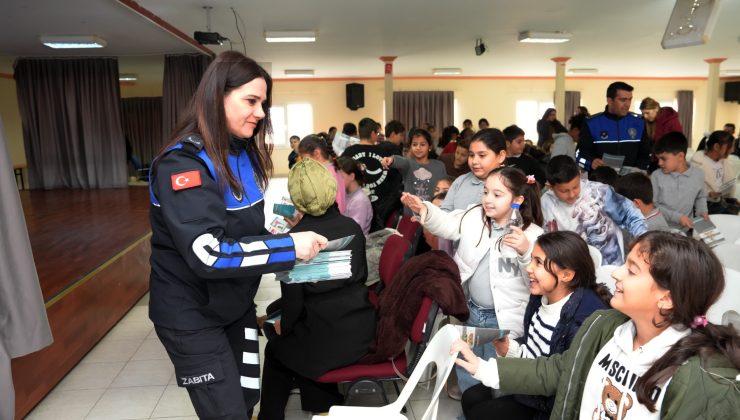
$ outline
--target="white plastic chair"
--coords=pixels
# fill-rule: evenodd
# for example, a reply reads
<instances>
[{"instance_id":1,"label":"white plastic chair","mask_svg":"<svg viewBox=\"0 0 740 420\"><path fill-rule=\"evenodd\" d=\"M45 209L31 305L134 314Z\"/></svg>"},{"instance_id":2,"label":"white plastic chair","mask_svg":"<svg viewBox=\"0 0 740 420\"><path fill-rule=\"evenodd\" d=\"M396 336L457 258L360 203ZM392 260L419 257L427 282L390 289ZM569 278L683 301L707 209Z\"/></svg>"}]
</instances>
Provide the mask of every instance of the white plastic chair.
<instances>
[{"instance_id":1,"label":"white plastic chair","mask_svg":"<svg viewBox=\"0 0 740 420\"><path fill-rule=\"evenodd\" d=\"M326 419L335 420L344 419L348 420L407 419L401 412L426 369L432 363L436 364L437 371L434 390L429 404L421 420L436 420L439 396L453 367L457 354L450 354L450 348L453 342L460 337L457 329L451 325L446 325L437 332L431 340L405 386L395 402L381 407L345 406L332 406L327 416L313 416L313 420L322 420Z\"/></svg>"},{"instance_id":2,"label":"white plastic chair","mask_svg":"<svg viewBox=\"0 0 740 420\"><path fill-rule=\"evenodd\" d=\"M721 324L724 316L727 312L732 311L740 314L740 301L738 298L740 295L740 272L730 268L725 268L725 287L718 301L710 307L706 315L708 320L715 324ZM740 328L737 324L735 328Z\"/></svg>"},{"instance_id":3,"label":"white plastic chair","mask_svg":"<svg viewBox=\"0 0 740 420\"><path fill-rule=\"evenodd\" d=\"M589 250L589 253L594 263L595 268L597 269L601 266L603 258L603 256L598 248L595 247L591 245L587 245Z\"/></svg>"},{"instance_id":4,"label":"white plastic chair","mask_svg":"<svg viewBox=\"0 0 740 420\"><path fill-rule=\"evenodd\" d=\"M614 293L615 289L615 281L612 277L612 273L620 266L612 265L603 265L605 266L596 267L596 283L604 283L609 289L612 294Z\"/></svg>"}]
</instances>

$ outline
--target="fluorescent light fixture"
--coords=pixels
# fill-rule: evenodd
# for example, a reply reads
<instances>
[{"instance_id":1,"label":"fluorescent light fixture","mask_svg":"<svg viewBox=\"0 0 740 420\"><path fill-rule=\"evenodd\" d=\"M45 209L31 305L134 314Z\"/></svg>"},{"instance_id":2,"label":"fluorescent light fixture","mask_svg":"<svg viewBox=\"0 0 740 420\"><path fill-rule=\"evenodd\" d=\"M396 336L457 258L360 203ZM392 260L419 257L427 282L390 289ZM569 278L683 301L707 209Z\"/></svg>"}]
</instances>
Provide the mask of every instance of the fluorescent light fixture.
<instances>
[{"instance_id":1,"label":"fluorescent light fixture","mask_svg":"<svg viewBox=\"0 0 740 420\"><path fill-rule=\"evenodd\" d=\"M460 75L462 72L461 68L434 68L433 71L433 75Z\"/></svg>"},{"instance_id":2,"label":"fluorescent light fixture","mask_svg":"<svg viewBox=\"0 0 740 420\"><path fill-rule=\"evenodd\" d=\"M316 31L265 31L264 35L267 42L274 43L290 43L311 42L315 42L316 38Z\"/></svg>"},{"instance_id":3,"label":"fluorescent light fixture","mask_svg":"<svg viewBox=\"0 0 740 420\"><path fill-rule=\"evenodd\" d=\"M137 74L130 73L126 73L124 74L119 74L119 81L136 81L138 78Z\"/></svg>"},{"instance_id":4,"label":"fluorescent light fixture","mask_svg":"<svg viewBox=\"0 0 740 420\"><path fill-rule=\"evenodd\" d=\"M572 36L570 33L560 32L541 32L523 31L525 32L520 32L518 38L519 42L530 43L562 43L570 41Z\"/></svg>"},{"instance_id":5,"label":"fluorescent light fixture","mask_svg":"<svg viewBox=\"0 0 740 420\"><path fill-rule=\"evenodd\" d=\"M740 76L740 69L730 69L726 70L723 70L720 72L721 76Z\"/></svg>"},{"instance_id":6,"label":"fluorescent light fixture","mask_svg":"<svg viewBox=\"0 0 740 420\"><path fill-rule=\"evenodd\" d=\"M314 75L314 70L312 69L285 69L284 72L286 76L301 77L313 77Z\"/></svg>"},{"instance_id":7,"label":"fluorescent light fixture","mask_svg":"<svg viewBox=\"0 0 740 420\"><path fill-rule=\"evenodd\" d=\"M704 44L708 42L718 16L718 12L720 4L720 0L676 0L675 4L665 31L661 44L663 49L677 48Z\"/></svg>"},{"instance_id":8,"label":"fluorescent light fixture","mask_svg":"<svg viewBox=\"0 0 740 420\"><path fill-rule=\"evenodd\" d=\"M571 68L567 70L567 72L573 74L596 74L598 73L598 69L594 68Z\"/></svg>"},{"instance_id":9,"label":"fluorescent light fixture","mask_svg":"<svg viewBox=\"0 0 740 420\"><path fill-rule=\"evenodd\" d=\"M47 35L43 35L39 37L43 44L51 48L58 49L71 49L94 48L104 48L108 43L101 37L94 35L77 35L67 36Z\"/></svg>"}]
</instances>

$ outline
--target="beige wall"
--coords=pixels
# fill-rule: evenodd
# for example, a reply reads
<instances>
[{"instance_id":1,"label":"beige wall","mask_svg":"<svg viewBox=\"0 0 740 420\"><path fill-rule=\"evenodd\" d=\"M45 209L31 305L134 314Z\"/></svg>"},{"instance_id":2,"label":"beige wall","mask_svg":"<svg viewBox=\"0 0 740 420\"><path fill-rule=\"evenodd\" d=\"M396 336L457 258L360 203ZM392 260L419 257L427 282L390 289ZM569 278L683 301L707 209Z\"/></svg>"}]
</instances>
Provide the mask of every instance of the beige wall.
<instances>
[{"instance_id":1,"label":"beige wall","mask_svg":"<svg viewBox=\"0 0 740 420\"><path fill-rule=\"evenodd\" d=\"M394 80L394 89L399 91L418 90L453 90L459 105L459 119L470 118L475 121L482 116L487 117L493 126L502 127L515 121L515 103L517 99L528 99L540 101L551 100L554 87L554 79L526 79L516 78L464 79L403 78ZM338 80L275 81L273 101L276 105L285 105L289 103L311 103L313 107L315 131L325 131L331 126L340 127L346 121L356 122L367 116L383 122L383 79L347 79ZM706 81L693 79L623 79L635 87L635 97L672 98L678 90L693 90L695 101L693 138L696 143L708 127L705 120L706 92ZM135 84L121 86L121 97L146 96L158 96L162 94L161 76L163 68L163 57L143 57L139 58L121 58L121 72L139 73L140 79ZM3 117L11 158L14 164L26 162L14 80L0 77L0 113ZM582 101L592 112L599 112L605 104L605 90L610 80L602 79L576 79L570 78L566 80L566 90L581 91ZM726 122L734 122L740 126L740 104L724 102L719 91L717 98L717 116L714 128L720 128ZM365 85L365 107L354 112L345 107L345 85L354 81ZM286 148L276 148L273 157L276 175L287 175L287 156L290 151ZM0 57L0 71L5 72L12 71L12 59ZM459 127L462 121L455 121ZM723 81L720 91L724 90Z\"/></svg>"}]
</instances>

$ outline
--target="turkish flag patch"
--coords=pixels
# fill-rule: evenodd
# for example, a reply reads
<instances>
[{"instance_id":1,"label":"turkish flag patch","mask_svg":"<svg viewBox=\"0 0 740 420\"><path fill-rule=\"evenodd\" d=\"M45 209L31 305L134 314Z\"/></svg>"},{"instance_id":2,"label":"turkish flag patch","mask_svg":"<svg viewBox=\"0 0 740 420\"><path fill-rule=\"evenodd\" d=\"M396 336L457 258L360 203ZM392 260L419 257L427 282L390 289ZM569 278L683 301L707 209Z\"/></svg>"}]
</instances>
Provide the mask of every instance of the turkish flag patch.
<instances>
[{"instance_id":1,"label":"turkish flag patch","mask_svg":"<svg viewBox=\"0 0 740 420\"><path fill-rule=\"evenodd\" d=\"M200 186L202 185L199 171L195 170L171 175L171 181L173 190L176 191Z\"/></svg>"}]
</instances>

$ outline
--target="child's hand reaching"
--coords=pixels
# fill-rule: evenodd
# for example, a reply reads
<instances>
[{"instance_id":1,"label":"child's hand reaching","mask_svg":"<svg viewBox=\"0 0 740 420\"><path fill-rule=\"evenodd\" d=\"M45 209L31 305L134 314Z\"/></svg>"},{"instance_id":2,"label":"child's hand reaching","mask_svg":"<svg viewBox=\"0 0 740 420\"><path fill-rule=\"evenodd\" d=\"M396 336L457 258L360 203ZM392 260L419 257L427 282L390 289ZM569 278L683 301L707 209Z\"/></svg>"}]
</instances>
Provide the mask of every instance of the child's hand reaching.
<instances>
[{"instance_id":1,"label":"child's hand reaching","mask_svg":"<svg viewBox=\"0 0 740 420\"><path fill-rule=\"evenodd\" d=\"M498 340L494 340L493 342L496 352L499 357L505 357L508 352L509 348L509 340L508 336L507 336L502 339Z\"/></svg>"},{"instance_id":2,"label":"child's hand reaching","mask_svg":"<svg viewBox=\"0 0 740 420\"><path fill-rule=\"evenodd\" d=\"M381 160L381 165L384 169L388 169L393 163L393 157L383 157Z\"/></svg>"},{"instance_id":3,"label":"child's hand reaching","mask_svg":"<svg viewBox=\"0 0 740 420\"><path fill-rule=\"evenodd\" d=\"M458 352L462 355L464 359L457 358L455 361L456 364L460 366L474 376L477 371L479 366L480 360L471 350L468 344L463 341L459 339L453 343L450 350L450 354L454 354Z\"/></svg>"},{"instance_id":4,"label":"child's hand reaching","mask_svg":"<svg viewBox=\"0 0 740 420\"><path fill-rule=\"evenodd\" d=\"M681 226L688 228L693 228L693 221L686 215L682 215L680 218L679 222Z\"/></svg>"},{"instance_id":5,"label":"child's hand reaching","mask_svg":"<svg viewBox=\"0 0 740 420\"><path fill-rule=\"evenodd\" d=\"M522 256L529 250L529 242L527 238L522 229L516 226L510 226L511 231L503 237L503 243L508 246L516 250L519 255Z\"/></svg>"},{"instance_id":6,"label":"child's hand reaching","mask_svg":"<svg viewBox=\"0 0 740 420\"><path fill-rule=\"evenodd\" d=\"M426 210L425 206L423 205L423 201L417 196L403 191L401 198L401 202L413 212L421 215L422 210Z\"/></svg>"}]
</instances>

